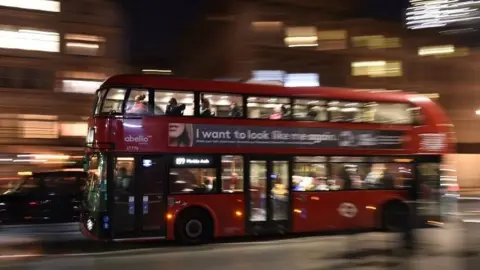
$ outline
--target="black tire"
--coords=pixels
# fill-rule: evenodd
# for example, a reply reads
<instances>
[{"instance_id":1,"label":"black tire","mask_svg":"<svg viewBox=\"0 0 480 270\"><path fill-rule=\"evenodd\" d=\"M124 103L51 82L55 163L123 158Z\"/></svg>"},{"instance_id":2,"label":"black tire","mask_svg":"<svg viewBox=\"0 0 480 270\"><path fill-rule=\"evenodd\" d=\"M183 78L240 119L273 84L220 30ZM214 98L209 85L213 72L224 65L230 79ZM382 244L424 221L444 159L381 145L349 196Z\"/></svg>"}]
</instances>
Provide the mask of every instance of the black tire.
<instances>
[{"instance_id":1,"label":"black tire","mask_svg":"<svg viewBox=\"0 0 480 270\"><path fill-rule=\"evenodd\" d=\"M403 231L408 224L409 216L409 210L408 205L404 203L399 201L394 201L386 204L383 210L382 217L383 228L388 231L395 232Z\"/></svg>"},{"instance_id":2,"label":"black tire","mask_svg":"<svg viewBox=\"0 0 480 270\"><path fill-rule=\"evenodd\" d=\"M213 237L213 222L209 214L204 210L197 209L187 210L183 213L181 213L179 218L176 223L175 228L175 232L176 240L183 244L189 245L193 245L202 244L209 242Z\"/></svg>"}]
</instances>

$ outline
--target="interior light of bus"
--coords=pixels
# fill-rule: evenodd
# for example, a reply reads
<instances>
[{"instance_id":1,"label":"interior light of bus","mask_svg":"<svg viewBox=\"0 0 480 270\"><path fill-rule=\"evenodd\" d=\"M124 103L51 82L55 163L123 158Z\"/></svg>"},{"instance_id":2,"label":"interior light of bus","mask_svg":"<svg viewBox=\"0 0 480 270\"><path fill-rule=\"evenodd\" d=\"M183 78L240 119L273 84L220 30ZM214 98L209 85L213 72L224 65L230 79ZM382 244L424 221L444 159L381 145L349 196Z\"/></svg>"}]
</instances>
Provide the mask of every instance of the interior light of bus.
<instances>
[{"instance_id":1,"label":"interior light of bus","mask_svg":"<svg viewBox=\"0 0 480 270\"><path fill-rule=\"evenodd\" d=\"M394 162L403 163L409 163L413 161L412 159L394 159Z\"/></svg>"},{"instance_id":2,"label":"interior light of bus","mask_svg":"<svg viewBox=\"0 0 480 270\"><path fill-rule=\"evenodd\" d=\"M16 173L20 176L31 176L32 174L32 172L30 171L25 171L21 172Z\"/></svg>"},{"instance_id":3,"label":"interior light of bus","mask_svg":"<svg viewBox=\"0 0 480 270\"><path fill-rule=\"evenodd\" d=\"M167 220L172 220L173 216L172 214L168 213L166 216Z\"/></svg>"},{"instance_id":4,"label":"interior light of bus","mask_svg":"<svg viewBox=\"0 0 480 270\"><path fill-rule=\"evenodd\" d=\"M243 213L241 211L237 210L236 212L235 210L235 214L238 218L239 217L243 216Z\"/></svg>"},{"instance_id":5,"label":"interior light of bus","mask_svg":"<svg viewBox=\"0 0 480 270\"><path fill-rule=\"evenodd\" d=\"M294 212L298 214L302 214L302 210L300 209L294 209Z\"/></svg>"},{"instance_id":6,"label":"interior light of bus","mask_svg":"<svg viewBox=\"0 0 480 270\"><path fill-rule=\"evenodd\" d=\"M372 206L366 206L366 209L372 210L376 210L376 207Z\"/></svg>"}]
</instances>

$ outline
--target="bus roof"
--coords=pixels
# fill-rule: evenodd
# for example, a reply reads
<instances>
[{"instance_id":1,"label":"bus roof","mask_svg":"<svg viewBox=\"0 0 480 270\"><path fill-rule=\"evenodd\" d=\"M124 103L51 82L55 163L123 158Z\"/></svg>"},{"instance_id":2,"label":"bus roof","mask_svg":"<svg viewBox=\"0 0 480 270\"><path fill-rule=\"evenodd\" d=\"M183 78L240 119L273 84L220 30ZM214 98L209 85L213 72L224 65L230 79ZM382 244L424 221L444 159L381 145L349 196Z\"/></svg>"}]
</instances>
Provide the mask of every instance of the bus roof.
<instances>
[{"instance_id":1,"label":"bus roof","mask_svg":"<svg viewBox=\"0 0 480 270\"><path fill-rule=\"evenodd\" d=\"M272 93L276 96L315 97L320 97L326 99L335 99L364 100L382 102L409 102L416 103L415 101L424 96L403 92L396 92L383 90L355 89L324 87L297 87L293 88L275 85L255 84L236 82L215 81L192 79L169 77L160 75L142 74L124 74L110 77L102 84L102 88L119 87L127 87L150 88L170 90L197 90L201 91L237 94L264 95ZM380 91L383 94L379 95Z\"/></svg>"}]
</instances>

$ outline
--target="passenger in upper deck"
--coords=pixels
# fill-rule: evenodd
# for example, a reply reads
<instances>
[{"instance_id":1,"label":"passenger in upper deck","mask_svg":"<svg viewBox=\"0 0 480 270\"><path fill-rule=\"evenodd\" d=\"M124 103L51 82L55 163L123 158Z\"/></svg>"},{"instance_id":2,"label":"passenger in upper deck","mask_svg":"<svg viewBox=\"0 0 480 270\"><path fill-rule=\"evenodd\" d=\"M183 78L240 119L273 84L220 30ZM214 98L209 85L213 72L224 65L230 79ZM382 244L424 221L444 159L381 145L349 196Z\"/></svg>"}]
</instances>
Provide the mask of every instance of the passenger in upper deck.
<instances>
[{"instance_id":1,"label":"passenger in upper deck","mask_svg":"<svg viewBox=\"0 0 480 270\"><path fill-rule=\"evenodd\" d=\"M233 102L230 106L230 110L228 116L232 118L240 118L242 117L242 113L240 108L238 106L236 102Z\"/></svg>"},{"instance_id":2,"label":"passenger in upper deck","mask_svg":"<svg viewBox=\"0 0 480 270\"><path fill-rule=\"evenodd\" d=\"M213 115L213 114L210 108L210 103L208 99L204 98L201 101L200 116L203 117L212 117Z\"/></svg>"},{"instance_id":3,"label":"passenger in upper deck","mask_svg":"<svg viewBox=\"0 0 480 270\"><path fill-rule=\"evenodd\" d=\"M171 116L183 116L184 111L186 106L185 105L185 104L178 105L178 103L176 99L172 97L168 103L166 110L166 115Z\"/></svg>"},{"instance_id":4,"label":"passenger in upper deck","mask_svg":"<svg viewBox=\"0 0 480 270\"><path fill-rule=\"evenodd\" d=\"M273 112L270 116L269 119L272 120L277 120L282 119L282 108L280 107L275 107Z\"/></svg>"},{"instance_id":5,"label":"passenger in upper deck","mask_svg":"<svg viewBox=\"0 0 480 270\"><path fill-rule=\"evenodd\" d=\"M129 108L127 109L127 113L138 114L146 114L148 111L147 105L145 99L146 99L146 95L144 94L139 95L135 96L135 101L133 105Z\"/></svg>"}]
</instances>

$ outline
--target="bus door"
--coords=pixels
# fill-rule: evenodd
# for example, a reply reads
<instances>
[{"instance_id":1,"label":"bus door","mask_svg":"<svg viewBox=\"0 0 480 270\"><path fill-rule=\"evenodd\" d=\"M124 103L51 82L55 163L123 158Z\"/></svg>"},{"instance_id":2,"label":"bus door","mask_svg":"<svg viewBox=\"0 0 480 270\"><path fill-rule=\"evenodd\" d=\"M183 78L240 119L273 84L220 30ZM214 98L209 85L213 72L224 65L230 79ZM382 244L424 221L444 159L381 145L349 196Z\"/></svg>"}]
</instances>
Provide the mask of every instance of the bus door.
<instances>
[{"instance_id":1,"label":"bus door","mask_svg":"<svg viewBox=\"0 0 480 270\"><path fill-rule=\"evenodd\" d=\"M416 165L416 181L419 181L418 186L420 195L417 204L418 214L422 219L429 220L438 221L442 218L441 203L442 198L441 167L441 156L426 156L418 156L415 161Z\"/></svg>"},{"instance_id":2,"label":"bus door","mask_svg":"<svg viewBox=\"0 0 480 270\"><path fill-rule=\"evenodd\" d=\"M114 209L113 214L113 236L115 239L124 238L165 238L166 189L166 164L164 158L160 157L138 156L133 156L129 157L117 157L115 161L113 205Z\"/></svg>"},{"instance_id":3,"label":"bus door","mask_svg":"<svg viewBox=\"0 0 480 270\"><path fill-rule=\"evenodd\" d=\"M247 232L252 234L263 233L281 233L290 231L291 196L290 192L291 174L291 162L288 158L260 157L249 157L247 161L245 188L246 192L246 208L245 212L247 215L246 223Z\"/></svg>"}]
</instances>

